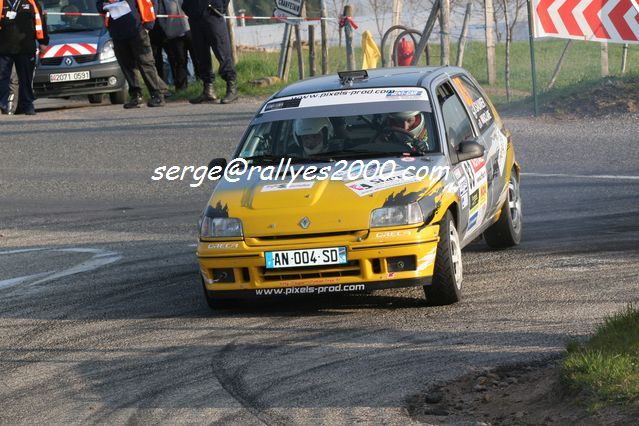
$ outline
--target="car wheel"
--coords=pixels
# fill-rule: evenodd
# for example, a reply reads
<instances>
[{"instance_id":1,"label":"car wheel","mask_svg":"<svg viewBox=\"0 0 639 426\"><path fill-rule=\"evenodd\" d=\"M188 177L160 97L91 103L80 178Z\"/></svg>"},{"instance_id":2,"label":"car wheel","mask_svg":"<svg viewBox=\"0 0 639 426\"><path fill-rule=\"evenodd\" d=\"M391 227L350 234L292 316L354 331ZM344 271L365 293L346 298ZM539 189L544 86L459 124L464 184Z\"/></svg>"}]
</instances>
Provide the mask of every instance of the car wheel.
<instances>
[{"instance_id":1,"label":"car wheel","mask_svg":"<svg viewBox=\"0 0 639 426\"><path fill-rule=\"evenodd\" d=\"M461 250L461 245L455 222L450 211L447 211L440 223L439 238L435 262L434 271L431 284L424 287L427 303L430 305L445 305L455 303L461 300L462 292L463 270Z\"/></svg>"},{"instance_id":2,"label":"car wheel","mask_svg":"<svg viewBox=\"0 0 639 426\"><path fill-rule=\"evenodd\" d=\"M109 93L110 101L113 105L123 104L127 101L128 93L128 89L124 89L118 92Z\"/></svg>"},{"instance_id":3,"label":"car wheel","mask_svg":"<svg viewBox=\"0 0 639 426\"><path fill-rule=\"evenodd\" d=\"M202 280L202 285L204 294L208 307L212 310L217 310L228 306L228 301L225 299L218 299L211 295L213 293L207 290L203 278Z\"/></svg>"},{"instance_id":4,"label":"car wheel","mask_svg":"<svg viewBox=\"0 0 639 426\"><path fill-rule=\"evenodd\" d=\"M511 247L520 243L522 231L522 208L519 178L513 168L508 185L508 196L502 207L499 220L486 230L483 235L488 245L492 248L497 249Z\"/></svg>"},{"instance_id":5,"label":"car wheel","mask_svg":"<svg viewBox=\"0 0 639 426\"><path fill-rule=\"evenodd\" d=\"M103 99L103 94L90 94L92 95L88 95L89 102L92 104L98 104L102 103Z\"/></svg>"}]
</instances>

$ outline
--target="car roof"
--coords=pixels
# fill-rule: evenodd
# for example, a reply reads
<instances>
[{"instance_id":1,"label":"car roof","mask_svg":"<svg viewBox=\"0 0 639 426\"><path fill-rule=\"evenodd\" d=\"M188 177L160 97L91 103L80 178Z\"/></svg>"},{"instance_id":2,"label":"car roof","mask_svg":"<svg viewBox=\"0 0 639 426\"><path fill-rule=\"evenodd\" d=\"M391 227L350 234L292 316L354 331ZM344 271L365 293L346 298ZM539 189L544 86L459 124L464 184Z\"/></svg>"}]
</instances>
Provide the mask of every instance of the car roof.
<instances>
[{"instance_id":1,"label":"car roof","mask_svg":"<svg viewBox=\"0 0 639 426\"><path fill-rule=\"evenodd\" d=\"M417 86L428 87L431 80L443 74L455 74L466 71L458 67L444 66L446 67L404 67L382 68L367 70L368 74L368 78L364 80L354 80L352 84L342 84L339 77L335 74L306 79L292 84L284 88L274 95L271 99L282 97L293 96L312 93L348 89L362 89L380 87L404 87Z\"/></svg>"}]
</instances>

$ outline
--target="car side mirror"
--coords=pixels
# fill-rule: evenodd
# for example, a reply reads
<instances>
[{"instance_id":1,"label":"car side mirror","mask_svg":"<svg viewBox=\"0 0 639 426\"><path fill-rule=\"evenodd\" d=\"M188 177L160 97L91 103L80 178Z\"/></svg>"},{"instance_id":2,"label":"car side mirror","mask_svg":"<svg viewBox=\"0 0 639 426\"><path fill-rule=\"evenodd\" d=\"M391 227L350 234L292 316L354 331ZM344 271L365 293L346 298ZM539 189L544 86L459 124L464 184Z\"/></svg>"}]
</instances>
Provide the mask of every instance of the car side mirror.
<instances>
[{"instance_id":1,"label":"car side mirror","mask_svg":"<svg viewBox=\"0 0 639 426\"><path fill-rule=\"evenodd\" d=\"M469 140L460 142L457 148L457 156L458 162L466 161L472 159L482 157L484 154L485 150L484 146L480 144L475 140Z\"/></svg>"},{"instance_id":2,"label":"car side mirror","mask_svg":"<svg viewBox=\"0 0 639 426\"><path fill-rule=\"evenodd\" d=\"M209 164L208 165L208 169L209 171L215 167L220 167L222 171L226 168L227 164L227 160L224 158L216 158L212 160L211 160Z\"/></svg>"}]
</instances>

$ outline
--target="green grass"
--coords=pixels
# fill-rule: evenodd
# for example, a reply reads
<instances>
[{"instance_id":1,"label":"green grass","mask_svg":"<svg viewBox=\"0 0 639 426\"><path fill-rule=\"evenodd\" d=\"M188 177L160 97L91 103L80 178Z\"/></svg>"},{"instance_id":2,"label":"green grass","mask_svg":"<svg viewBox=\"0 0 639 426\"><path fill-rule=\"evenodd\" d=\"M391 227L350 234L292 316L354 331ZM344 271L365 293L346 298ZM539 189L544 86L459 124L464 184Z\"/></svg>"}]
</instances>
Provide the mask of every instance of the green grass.
<instances>
[{"instance_id":1,"label":"green grass","mask_svg":"<svg viewBox=\"0 0 639 426\"><path fill-rule=\"evenodd\" d=\"M566 40L545 40L536 42L536 55L538 90L542 102L573 90L585 90L600 80L600 43L573 41L569 49L562 69L553 90L545 92ZM238 75L239 91L242 96L267 96L298 79L297 57L294 49L288 81L265 87L260 87L249 84L251 80L277 75L279 52L240 52L236 68ZM502 106L506 103L504 70L505 56L505 43L497 44L497 82L493 85L487 85L485 50L484 43L477 41L467 43L463 66L475 76L488 92L495 103ZM529 44L525 42L514 42L512 47L511 72L512 102L526 102L532 91ZM329 51L329 72L334 73L345 68L345 48L331 47ZM620 75L622 48L622 44L609 44L609 66L611 75ZM631 74L639 72L639 47L631 45L628 51L628 63L627 72ZM174 99L183 99L200 93L201 85L197 84L192 86L184 93L178 94ZM431 45L431 64L439 65L439 45ZM305 76L309 77L308 50L306 46L303 53L305 65ZM221 94L225 93L224 83L219 77L216 81L216 90ZM318 44L316 51L317 70L321 70L321 51ZM361 65L362 59L361 49L355 48L356 65ZM456 42L451 47L451 63L456 61Z\"/></svg>"},{"instance_id":2,"label":"green grass","mask_svg":"<svg viewBox=\"0 0 639 426\"><path fill-rule=\"evenodd\" d=\"M627 404L639 406L639 310L629 306L625 311L606 319L589 341L582 344L571 342L567 348L567 355L563 363L563 378L569 389L586 397L588 403L591 409L597 409L603 406L615 403Z\"/></svg>"}]
</instances>

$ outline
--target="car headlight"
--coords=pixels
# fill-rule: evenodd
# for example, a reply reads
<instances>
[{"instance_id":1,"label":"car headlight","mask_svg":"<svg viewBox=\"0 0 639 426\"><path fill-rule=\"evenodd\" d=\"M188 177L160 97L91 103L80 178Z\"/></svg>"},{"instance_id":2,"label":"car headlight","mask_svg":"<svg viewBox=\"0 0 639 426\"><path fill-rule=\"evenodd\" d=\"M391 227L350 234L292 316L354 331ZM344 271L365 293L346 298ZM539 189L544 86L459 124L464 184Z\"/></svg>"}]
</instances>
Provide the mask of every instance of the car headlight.
<instances>
[{"instance_id":1,"label":"car headlight","mask_svg":"<svg viewBox=\"0 0 639 426\"><path fill-rule=\"evenodd\" d=\"M380 227L398 226L405 225L422 223L424 219L421 209L417 203L412 203L407 205L393 206L380 208L373 210L371 214L370 225L371 228Z\"/></svg>"},{"instance_id":2,"label":"car headlight","mask_svg":"<svg viewBox=\"0 0 639 426\"><path fill-rule=\"evenodd\" d=\"M113 42L110 40L104 44L99 56L99 61L102 63L112 62L117 60L115 55Z\"/></svg>"},{"instance_id":3,"label":"car headlight","mask_svg":"<svg viewBox=\"0 0 639 426\"><path fill-rule=\"evenodd\" d=\"M200 221L200 238L238 237L242 237L243 235L242 224L239 218L214 218L206 216L203 216Z\"/></svg>"}]
</instances>

